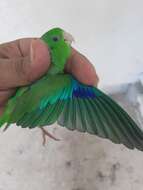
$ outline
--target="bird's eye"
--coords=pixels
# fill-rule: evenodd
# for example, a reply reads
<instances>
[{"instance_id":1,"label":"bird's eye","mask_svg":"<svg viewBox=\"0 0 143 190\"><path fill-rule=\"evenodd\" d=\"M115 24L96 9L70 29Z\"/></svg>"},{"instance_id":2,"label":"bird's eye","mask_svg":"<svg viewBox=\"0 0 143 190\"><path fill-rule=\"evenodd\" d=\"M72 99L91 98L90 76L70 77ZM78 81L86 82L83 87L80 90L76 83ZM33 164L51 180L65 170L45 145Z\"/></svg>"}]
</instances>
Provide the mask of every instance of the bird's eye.
<instances>
[{"instance_id":1,"label":"bird's eye","mask_svg":"<svg viewBox=\"0 0 143 190\"><path fill-rule=\"evenodd\" d=\"M51 39L56 42L60 39L56 36L55 36Z\"/></svg>"}]
</instances>

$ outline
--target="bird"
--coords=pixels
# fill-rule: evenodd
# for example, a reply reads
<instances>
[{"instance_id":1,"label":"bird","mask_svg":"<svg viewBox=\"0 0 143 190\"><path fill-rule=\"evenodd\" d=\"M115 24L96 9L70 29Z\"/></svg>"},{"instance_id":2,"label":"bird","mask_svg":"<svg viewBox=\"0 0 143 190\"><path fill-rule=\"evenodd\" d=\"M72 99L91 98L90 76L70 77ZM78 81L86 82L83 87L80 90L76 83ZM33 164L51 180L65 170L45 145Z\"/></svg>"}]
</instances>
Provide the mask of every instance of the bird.
<instances>
[{"instance_id":1,"label":"bird","mask_svg":"<svg viewBox=\"0 0 143 190\"><path fill-rule=\"evenodd\" d=\"M66 128L72 131L76 130L80 132L84 132L111 140L113 143L126 145L125 146L130 149L137 149L143 152L143 132L139 126L135 122L123 108L111 98L98 88L93 86L83 84L79 81L71 74L64 72L65 65L71 54L71 44L73 40L73 36L62 29L57 27L50 30L42 35L41 38L47 45L50 52L51 64L49 69L45 75L38 80L29 85L17 88L16 94L9 99L4 112L0 118L0 128L5 124L5 129L9 128L12 123L23 128L28 128L32 129L36 127L41 129L43 133L43 145L45 142L45 136L49 136L57 141L58 139L51 135L44 127L52 124L56 122L61 126Z\"/></svg>"}]
</instances>

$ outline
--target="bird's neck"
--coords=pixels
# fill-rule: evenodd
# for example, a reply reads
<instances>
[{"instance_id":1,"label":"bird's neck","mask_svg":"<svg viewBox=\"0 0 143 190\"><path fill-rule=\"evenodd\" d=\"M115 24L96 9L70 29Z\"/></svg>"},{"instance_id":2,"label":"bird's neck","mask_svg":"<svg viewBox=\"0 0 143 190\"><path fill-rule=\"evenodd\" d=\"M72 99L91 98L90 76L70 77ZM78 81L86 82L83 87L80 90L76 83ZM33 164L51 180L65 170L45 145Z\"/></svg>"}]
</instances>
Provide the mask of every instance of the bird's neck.
<instances>
[{"instance_id":1,"label":"bird's neck","mask_svg":"<svg viewBox=\"0 0 143 190\"><path fill-rule=\"evenodd\" d=\"M53 75L57 74L61 74L64 73L64 68L60 68L56 65L52 63L50 66L50 67L47 74Z\"/></svg>"},{"instance_id":2,"label":"bird's neck","mask_svg":"<svg viewBox=\"0 0 143 190\"><path fill-rule=\"evenodd\" d=\"M64 57L61 52L61 54L56 53L58 52L50 51L51 62L50 67L47 74L53 75L58 74L64 73L65 64L66 64L68 57Z\"/></svg>"}]
</instances>

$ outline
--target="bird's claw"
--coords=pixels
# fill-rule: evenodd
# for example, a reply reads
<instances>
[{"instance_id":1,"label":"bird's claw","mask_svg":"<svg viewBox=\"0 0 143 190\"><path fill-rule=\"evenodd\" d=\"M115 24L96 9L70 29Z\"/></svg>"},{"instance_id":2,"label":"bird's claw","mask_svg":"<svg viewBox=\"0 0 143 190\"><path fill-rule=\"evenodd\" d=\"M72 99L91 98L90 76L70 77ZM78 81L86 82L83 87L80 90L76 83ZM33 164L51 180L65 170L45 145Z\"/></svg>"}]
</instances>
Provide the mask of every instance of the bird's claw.
<instances>
[{"instance_id":1,"label":"bird's claw","mask_svg":"<svg viewBox=\"0 0 143 190\"><path fill-rule=\"evenodd\" d=\"M44 147L46 143L46 136L50 137L51 138L56 141L60 141L61 140L55 137L42 127L40 128L42 131L43 143L42 143Z\"/></svg>"}]
</instances>

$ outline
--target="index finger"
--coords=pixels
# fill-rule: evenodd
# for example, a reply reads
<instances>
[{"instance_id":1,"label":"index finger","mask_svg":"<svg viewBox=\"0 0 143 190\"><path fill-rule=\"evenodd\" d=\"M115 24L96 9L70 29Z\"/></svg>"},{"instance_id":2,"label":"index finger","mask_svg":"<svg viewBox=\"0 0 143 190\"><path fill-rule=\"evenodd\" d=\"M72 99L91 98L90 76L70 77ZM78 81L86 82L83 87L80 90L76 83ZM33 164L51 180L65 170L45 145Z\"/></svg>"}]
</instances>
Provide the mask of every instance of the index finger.
<instances>
[{"instance_id":1,"label":"index finger","mask_svg":"<svg viewBox=\"0 0 143 190\"><path fill-rule=\"evenodd\" d=\"M88 59L83 55L76 50L74 49L72 49L72 54L67 63L65 67L65 71L72 74L74 77L82 83L87 84L85 85L97 86L99 81L99 78L94 67Z\"/></svg>"},{"instance_id":2,"label":"index finger","mask_svg":"<svg viewBox=\"0 0 143 190\"><path fill-rule=\"evenodd\" d=\"M4 58L2 59L6 58L8 59L13 58L24 57L28 55L29 55L30 49L30 45L33 39L38 39L36 38L23 38L21 39L20 39L5 43L1 44L0 45L0 58Z\"/></svg>"}]
</instances>

